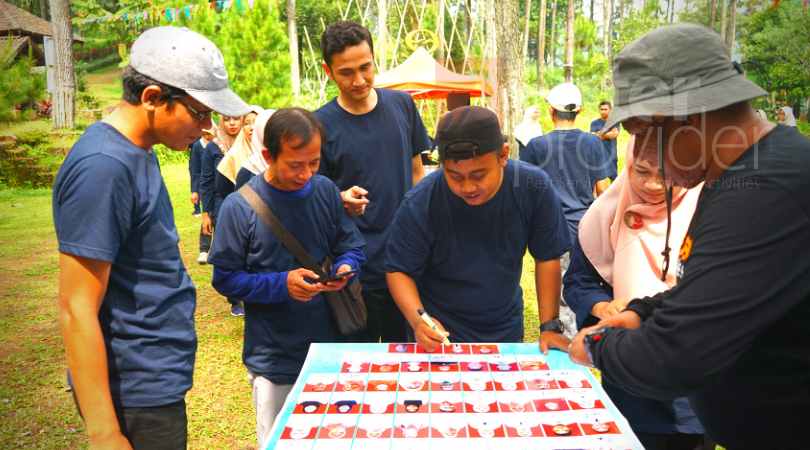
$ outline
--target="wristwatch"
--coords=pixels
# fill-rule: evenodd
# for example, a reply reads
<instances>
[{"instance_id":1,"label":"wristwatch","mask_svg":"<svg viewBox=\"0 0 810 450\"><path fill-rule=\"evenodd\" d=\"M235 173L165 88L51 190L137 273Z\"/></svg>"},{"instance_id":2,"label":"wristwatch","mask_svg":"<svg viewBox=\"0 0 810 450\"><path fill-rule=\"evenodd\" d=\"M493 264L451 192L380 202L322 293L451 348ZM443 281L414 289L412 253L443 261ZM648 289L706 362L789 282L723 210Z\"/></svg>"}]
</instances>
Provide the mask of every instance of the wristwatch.
<instances>
[{"instance_id":1,"label":"wristwatch","mask_svg":"<svg viewBox=\"0 0 810 450\"><path fill-rule=\"evenodd\" d=\"M559 318L554 318L554 319L544 322L540 325L540 333L548 331L556 332L562 334L564 331L564 327L562 323Z\"/></svg>"}]
</instances>

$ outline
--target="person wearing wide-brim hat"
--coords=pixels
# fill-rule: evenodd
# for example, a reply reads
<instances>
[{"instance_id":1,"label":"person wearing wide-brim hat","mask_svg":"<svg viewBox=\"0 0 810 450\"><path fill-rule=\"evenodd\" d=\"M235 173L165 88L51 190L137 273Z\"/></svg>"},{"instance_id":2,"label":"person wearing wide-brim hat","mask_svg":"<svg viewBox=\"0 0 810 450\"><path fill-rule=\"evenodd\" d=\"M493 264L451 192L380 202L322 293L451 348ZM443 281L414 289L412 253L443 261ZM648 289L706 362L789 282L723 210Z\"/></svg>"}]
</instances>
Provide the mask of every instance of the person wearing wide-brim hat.
<instances>
[{"instance_id":1,"label":"person wearing wide-brim hat","mask_svg":"<svg viewBox=\"0 0 810 450\"><path fill-rule=\"evenodd\" d=\"M687 396L710 437L728 449L753 448L805 449L807 445L801 431L805 421L803 411L810 409L810 335L807 331L807 318L810 314L810 259L795 256L810 245L810 141L791 127L778 126L759 118L748 101L767 93L745 78L739 65L730 61L719 35L701 26L684 24L657 28L625 48L614 60L615 107L605 127L620 122L635 138L637 152L652 138L656 143L666 181L688 188L706 181L692 222L683 242L666 242L680 247L678 261L664 261L662 271L674 270L679 280L675 288L652 297L632 300L625 311L581 332L570 346L572 360L601 368L604 379L633 394L654 398Z\"/></svg>"}]
</instances>

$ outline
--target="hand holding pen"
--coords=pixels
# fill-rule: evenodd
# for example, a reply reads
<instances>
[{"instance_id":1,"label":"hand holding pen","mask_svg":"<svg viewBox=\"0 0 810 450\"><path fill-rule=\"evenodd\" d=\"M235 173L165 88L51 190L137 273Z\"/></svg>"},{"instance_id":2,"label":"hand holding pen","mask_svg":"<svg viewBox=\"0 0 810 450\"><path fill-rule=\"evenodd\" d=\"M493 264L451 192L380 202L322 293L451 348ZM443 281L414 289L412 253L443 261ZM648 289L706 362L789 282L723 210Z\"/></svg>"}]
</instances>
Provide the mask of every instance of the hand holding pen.
<instances>
[{"instance_id":1,"label":"hand holding pen","mask_svg":"<svg viewBox=\"0 0 810 450\"><path fill-rule=\"evenodd\" d=\"M419 316L419 321L413 326L417 342L429 351L435 351L440 344L451 344L448 338L449 334L438 320L428 315L424 310L420 308L416 311Z\"/></svg>"}]
</instances>

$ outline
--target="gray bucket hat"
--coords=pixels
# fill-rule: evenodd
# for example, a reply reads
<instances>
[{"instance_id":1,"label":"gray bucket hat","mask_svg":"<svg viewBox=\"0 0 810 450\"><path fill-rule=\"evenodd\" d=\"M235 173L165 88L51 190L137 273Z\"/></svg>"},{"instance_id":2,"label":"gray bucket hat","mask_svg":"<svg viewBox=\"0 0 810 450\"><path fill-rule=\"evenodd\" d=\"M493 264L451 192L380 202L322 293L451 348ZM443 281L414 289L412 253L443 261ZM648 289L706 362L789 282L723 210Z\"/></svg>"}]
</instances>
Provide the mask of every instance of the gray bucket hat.
<instances>
[{"instance_id":1,"label":"gray bucket hat","mask_svg":"<svg viewBox=\"0 0 810 450\"><path fill-rule=\"evenodd\" d=\"M667 117L681 116L712 111L743 101L767 95L767 92L746 78L739 64L730 60L720 36L704 26L693 24L679 24L661 27L648 33L625 47L614 59L613 80L615 88L614 107L604 127L608 129L628 118L659 115Z\"/></svg>"},{"instance_id":2,"label":"gray bucket hat","mask_svg":"<svg viewBox=\"0 0 810 450\"><path fill-rule=\"evenodd\" d=\"M228 77L222 54L215 44L203 36L186 28L163 26L149 29L140 35L133 44L130 53L130 66L136 71L154 80L185 91L190 96L209 108L223 115L237 117L248 113L251 109L242 99L229 88Z\"/></svg>"}]
</instances>

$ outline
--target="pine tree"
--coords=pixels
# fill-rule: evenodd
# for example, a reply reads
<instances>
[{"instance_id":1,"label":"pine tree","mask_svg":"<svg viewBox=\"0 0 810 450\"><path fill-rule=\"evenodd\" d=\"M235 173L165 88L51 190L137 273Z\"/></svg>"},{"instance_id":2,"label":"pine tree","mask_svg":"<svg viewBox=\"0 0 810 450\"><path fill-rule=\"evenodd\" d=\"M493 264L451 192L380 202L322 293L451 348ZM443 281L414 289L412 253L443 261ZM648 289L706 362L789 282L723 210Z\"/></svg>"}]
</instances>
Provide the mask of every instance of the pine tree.
<instances>
[{"instance_id":1,"label":"pine tree","mask_svg":"<svg viewBox=\"0 0 810 450\"><path fill-rule=\"evenodd\" d=\"M222 50L232 89L247 102L266 108L278 108L290 105L293 99L289 66L290 60L286 22L281 20L278 3L273 0L256 0L251 8L246 6L242 8L232 7L220 13L216 13L208 8L196 8L196 14L189 25L209 38Z\"/></svg>"}]
</instances>

